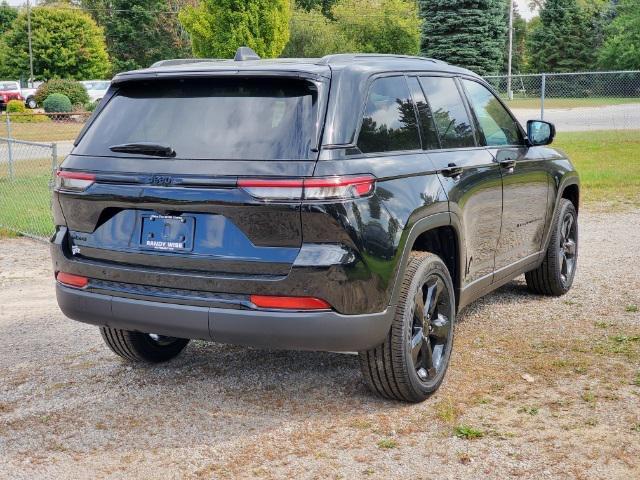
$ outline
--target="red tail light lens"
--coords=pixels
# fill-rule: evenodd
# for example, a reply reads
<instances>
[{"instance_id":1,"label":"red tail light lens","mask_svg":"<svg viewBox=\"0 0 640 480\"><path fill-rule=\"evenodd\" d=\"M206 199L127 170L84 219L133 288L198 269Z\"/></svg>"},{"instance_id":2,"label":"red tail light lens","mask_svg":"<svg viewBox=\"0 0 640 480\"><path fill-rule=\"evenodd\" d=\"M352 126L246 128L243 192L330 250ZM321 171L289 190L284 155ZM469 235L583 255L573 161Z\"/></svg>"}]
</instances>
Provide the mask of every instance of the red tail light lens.
<instances>
[{"instance_id":1,"label":"red tail light lens","mask_svg":"<svg viewBox=\"0 0 640 480\"><path fill-rule=\"evenodd\" d=\"M59 272L56 276L57 281L64 285L73 287L78 288L85 288L88 284L90 280L86 277L77 275L63 272Z\"/></svg>"},{"instance_id":2,"label":"red tail light lens","mask_svg":"<svg viewBox=\"0 0 640 480\"><path fill-rule=\"evenodd\" d=\"M58 170L56 173L56 188L65 190L78 191L83 191L90 187L95 181L95 175L89 173Z\"/></svg>"},{"instance_id":3,"label":"red tail light lens","mask_svg":"<svg viewBox=\"0 0 640 480\"><path fill-rule=\"evenodd\" d=\"M338 200L359 198L371 194L375 186L375 178L371 175L360 175L354 176L320 177L304 179L238 179L238 186L255 198L277 200L327 200L334 199Z\"/></svg>"},{"instance_id":4,"label":"red tail light lens","mask_svg":"<svg viewBox=\"0 0 640 480\"><path fill-rule=\"evenodd\" d=\"M270 309L297 310L327 310L332 308L325 300L313 297L298 297L276 296L251 295L250 300L256 307Z\"/></svg>"}]
</instances>

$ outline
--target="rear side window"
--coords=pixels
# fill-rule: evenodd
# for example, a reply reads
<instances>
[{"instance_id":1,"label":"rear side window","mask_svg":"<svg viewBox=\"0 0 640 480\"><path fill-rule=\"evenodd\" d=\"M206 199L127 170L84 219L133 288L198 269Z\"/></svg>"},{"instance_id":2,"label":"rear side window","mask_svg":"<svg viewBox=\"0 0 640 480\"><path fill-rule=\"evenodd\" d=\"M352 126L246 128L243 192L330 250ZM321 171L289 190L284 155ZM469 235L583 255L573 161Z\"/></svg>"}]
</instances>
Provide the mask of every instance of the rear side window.
<instances>
[{"instance_id":1,"label":"rear side window","mask_svg":"<svg viewBox=\"0 0 640 480\"><path fill-rule=\"evenodd\" d=\"M486 145L491 146L518 145L523 143L523 139L519 129L516 123L505 108L493 94L492 92L482 85L476 82L468 80L462 80L466 90L469 101L474 112L481 132L484 136Z\"/></svg>"},{"instance_id":2,"label":"rear side window","mask_svg":"<svg viewBox=\"0 0 640 480\"><path fill-rule=\"evenodd\" d=\"M432 112L442 148L459 148L476 146L470 121L461 96L453 78L441 77L419 77Z\"/></svg>"},{"instance_id":3,"label":"rear side window","mask_svg":"<svg viewBox=\"0 0 640 480\"><path fill-rule=\"evenodd\" d=\"M420 149L420 140L415 111L404 76L378 78L374 81L370 89L360 132L357 144L361 152L368 153Z\"/></svg>"},{"instance_id":4,"label":"rear side window","mask_svg":"<svg viewBox=\"0 0 640 480\"><path fill-rule=\"evenodd\" d=\"M435 125L433 116L430 108L426 101L424 94L416 77L408 77L407 80L413 99L418 111L419 123L421 128L422 142L423 149L428 150L441 148L440 147L438 136Z\"/></svg>"},{"instance_id":5,"label":"rear side window","mask_svg":"<svg viewBox=\"0 0 640 480\"><path fill-rule=\"evenodd\" d=\"M318 93L314 83L300 80L244 79L211 79L157 80L124 84L104 108L81 140L74 153L81 155L108 156L133 156L129 153L113 153L110 146L134 143L149 143L165 145L173 149L177 159L281 160L310 159L316 158Z\"/></svg>"}]
</instances>

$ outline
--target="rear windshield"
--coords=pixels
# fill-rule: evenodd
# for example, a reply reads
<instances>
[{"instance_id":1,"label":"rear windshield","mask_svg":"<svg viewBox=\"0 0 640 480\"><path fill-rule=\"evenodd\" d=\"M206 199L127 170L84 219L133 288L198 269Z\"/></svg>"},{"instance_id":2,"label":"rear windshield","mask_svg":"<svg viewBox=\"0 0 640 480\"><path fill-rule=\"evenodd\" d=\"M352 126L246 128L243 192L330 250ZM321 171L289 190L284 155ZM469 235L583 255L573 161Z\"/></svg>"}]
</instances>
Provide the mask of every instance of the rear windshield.
<instances>
[{"instance_id":1,"label":"rear windshield","mask_svg":"<svg viewBox=\"0 0 640 480\"><path fill-rule=\"evenodd\" d=\"M110 146L144 142L164 145L174 150L176 159L289 160L315 158L317 145L317 87L309 81L281 79L234 79L157 80L124 84L107 104L80 141L74 152L78 155L140 157L147 157L139 153L113 153Z\"/></svg>"}]
</instances>

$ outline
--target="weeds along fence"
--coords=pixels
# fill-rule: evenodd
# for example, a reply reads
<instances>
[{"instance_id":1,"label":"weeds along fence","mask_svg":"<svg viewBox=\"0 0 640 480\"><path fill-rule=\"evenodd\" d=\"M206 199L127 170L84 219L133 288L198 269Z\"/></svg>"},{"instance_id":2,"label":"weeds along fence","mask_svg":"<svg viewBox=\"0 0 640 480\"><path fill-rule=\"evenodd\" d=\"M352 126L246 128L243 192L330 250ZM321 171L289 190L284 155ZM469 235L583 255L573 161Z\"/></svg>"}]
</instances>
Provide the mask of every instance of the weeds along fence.
<instances>
[{"instance_id":1,"label":"weeds along fence","mask_svg":"<svg viewBox=\"0 0 640 480\"><path fill-rule=\"evenodd\" d=\"M24 113L3 113L0 120L0 227L19 234L45 240L53 231L51 212L51 192L55 172L60 162L71 150L74 139L90 114L86 112L47 114L28 111Z\"/></svg>"},{"instance_id":2,"label":"weeds along fence","mask_svg":"<svg viewBox=\"0 0 640 480\"><path fill-rule=\"evenodd\" d=\"M601 131L594 135L606 143L629 142L630 137L640 138L640 71L607 72L493 76L485 78L506 102L523 125L530 119L542 118L554 123L559 133L558 144L563 147L563 138L579 144L590 131ZM0 119L0 228L44 240L54 232L50 210L54 173L59 164L72 149L73 142L91 113L77 112L66 114L46 114L29 111L24 113L1 114ZM608 168L621 160L611 157L605 162L596 162L600 174L606 177Z\"/></svg>"}]
</instances>

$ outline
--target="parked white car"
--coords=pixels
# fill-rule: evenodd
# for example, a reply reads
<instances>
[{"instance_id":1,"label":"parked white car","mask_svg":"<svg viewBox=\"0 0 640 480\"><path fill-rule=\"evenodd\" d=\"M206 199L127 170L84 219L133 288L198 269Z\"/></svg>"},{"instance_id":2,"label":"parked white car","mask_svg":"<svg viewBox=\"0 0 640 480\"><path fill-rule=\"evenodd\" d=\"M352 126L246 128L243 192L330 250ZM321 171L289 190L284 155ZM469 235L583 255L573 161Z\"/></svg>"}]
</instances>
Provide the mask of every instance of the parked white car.
<instances>
[{"instance_id":1,"label":"parked white car","mask_svg":"<svg viewBox=\"0 0 640 480\"><path fill-rule=\"evenodd\" d=\"M110 85L110 81L100 80L88 80L79 82L84 86L87 91L92 102L98 102L102 99Z\"/></svg>"},{"instance_id":2,"label":"parked white car","mask_svg":"<svg viewBox=\"0 0 640 480\"><path fill-rule=\"evenodd\" d=\"M32 83L30 87L22 88L21 91L22 96L24 99L26 107L30 109L34 109L37 107L37 103L35 97L36 92L38 88L43 82L40 81Z\"/></svg>"}]
</instances>

